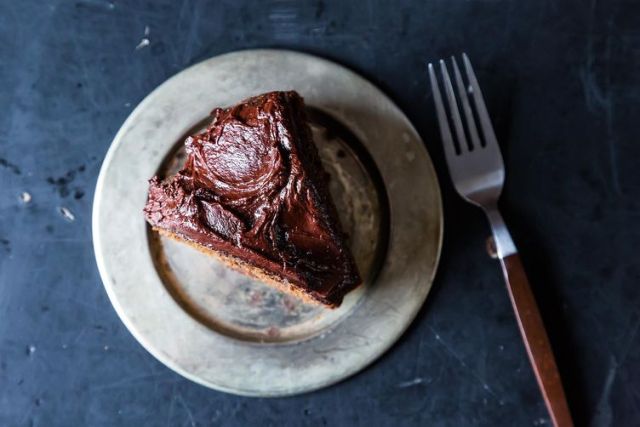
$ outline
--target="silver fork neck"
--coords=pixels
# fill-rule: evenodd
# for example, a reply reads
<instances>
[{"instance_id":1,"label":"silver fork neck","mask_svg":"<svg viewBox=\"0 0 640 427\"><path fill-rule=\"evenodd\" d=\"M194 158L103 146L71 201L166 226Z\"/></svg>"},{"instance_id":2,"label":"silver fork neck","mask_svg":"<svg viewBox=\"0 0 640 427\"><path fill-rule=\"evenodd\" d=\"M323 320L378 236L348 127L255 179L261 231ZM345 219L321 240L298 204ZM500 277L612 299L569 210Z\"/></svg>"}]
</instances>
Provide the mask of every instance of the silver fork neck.
<instances>
[{"instance_id":1,"label":"silver fork neck","mask_svg":"<svg viewBox=\"0 0 640 427\"><path fill-rule=\"evenodd\" d=\"M483 207L483 209L488 218L492 230L497 252L498 258L502 259L510 255L517 253L517 250L511 236L503 219L496 206Z\"/></svg>"}]
</instances>

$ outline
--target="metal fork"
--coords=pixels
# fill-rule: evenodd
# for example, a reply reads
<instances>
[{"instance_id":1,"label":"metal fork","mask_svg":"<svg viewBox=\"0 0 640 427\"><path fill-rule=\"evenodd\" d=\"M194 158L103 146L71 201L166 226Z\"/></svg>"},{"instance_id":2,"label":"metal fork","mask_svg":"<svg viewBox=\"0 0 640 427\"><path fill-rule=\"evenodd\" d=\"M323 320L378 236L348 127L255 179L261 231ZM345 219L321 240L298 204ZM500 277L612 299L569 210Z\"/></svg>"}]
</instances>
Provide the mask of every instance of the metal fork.
<instances>
[{"instance_id":1,"label":"metal fork","mask_svg":"<svg viewBox=\"0 0 640 427\"><path fill-rule=\"evenodd\" d=\"M454 186L459 194L467 201L481 208L487 216L492 230L495 246L523 340L539 386L554 426L574 426L552 350L537 306L514 243L497 207L498 200L502 191L505 175L503 160L483 97L474 72L467 55L462 53L468 84L464 83L455 58L451 58L455 83L465 120L462 119L453 85L444 60L439 60L450 116L448 120L433 64L428 66L436 110L447 163ZM480 123L481 139L468 95L473 98L476 115ZM452 136L449 121L453 124L456 138Z\"/></svg>"}]
</instances>

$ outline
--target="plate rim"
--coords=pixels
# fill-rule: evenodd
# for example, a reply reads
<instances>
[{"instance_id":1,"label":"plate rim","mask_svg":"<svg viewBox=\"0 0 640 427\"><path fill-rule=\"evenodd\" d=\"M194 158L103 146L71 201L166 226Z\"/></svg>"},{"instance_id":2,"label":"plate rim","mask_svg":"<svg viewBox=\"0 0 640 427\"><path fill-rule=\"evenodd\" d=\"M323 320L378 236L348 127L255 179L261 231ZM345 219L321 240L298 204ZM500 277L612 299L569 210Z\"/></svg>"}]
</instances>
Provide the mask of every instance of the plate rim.
<instances>
[{"instance_id":1,"label":"plate rim","mask_svg":"<svg viewBox=\"0 0 640 427\"><path fill-rule=\"evenodd\" d=\"M104 157L96 183L93 201L91 228L94 252L99 273L108 297L118 316L128 330L143 348L163 364L180 375L205 387L237 395L256 397L275 397L290 396L314 391L337 383L351 377L369 366L391 348L406 332L422 308L431 290L441 259L444 230L444 219L441 186L431 157L422 138L411 121L388 94L365 77L342 64L317 55L290 49L264 49L260 48L235 50L207 58L181 70L162 82L142 99L125 120L114 137ZM391 106L399 111L410 129L418 136L420 149L429 161L428 177L434 184L433 189L437 205L437 236L433 237L436 247L431 274L427 279L429 288L419 304L416 304L411 313L407 313L406 320L398 330L394 338L389 340L370 353L356 365L338 375L330 376L311 387L305 386L273 391L268 394L263 392L237 388L214 383L184 369L147 342L143 334L132 324L109 282L109 273L106 263L101 233L99 231L99 214L101 207L101 197L105 183L107 170L115 154L124 141L123 136L142 111L165 86L176 79L187 70L200 66L209 61L237 55L266 54L270 53L296 56L324 63L332 67L339 68L365 82L383 95Z\"/></svg>"}]
</instances>

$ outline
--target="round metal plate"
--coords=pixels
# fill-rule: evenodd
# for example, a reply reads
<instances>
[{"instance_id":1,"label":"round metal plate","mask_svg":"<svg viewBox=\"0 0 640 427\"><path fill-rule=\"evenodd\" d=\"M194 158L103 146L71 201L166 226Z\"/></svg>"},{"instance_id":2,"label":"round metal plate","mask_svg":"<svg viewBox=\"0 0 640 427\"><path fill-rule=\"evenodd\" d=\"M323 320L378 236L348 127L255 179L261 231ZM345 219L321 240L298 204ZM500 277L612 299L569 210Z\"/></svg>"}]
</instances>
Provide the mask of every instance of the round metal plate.
<instances>
[{"instance_id":1,"label":"round metal plate","mask_svg":"<svg viewBox=\"0 0 640 427\"><path fill-rule=\"evenodd\" d=\"M160 361L185 377L212 388L243 395L266 396L289 395L313 390L336 382L362 369L389 348L408 326L428 295L437 264L442 238L441 196L432 164L418 134L400 110L378 89L348 69L317 57L289 51L253 50L221 55L188 68L161 85L133 111L116 136L102 166L94 199L93 230L96 259L107 292L118 314L137 340ZM188 246L155 235L141 217L147 194L147 180L155 174L168 175L181 166L183 157L180 147L185 135L199 131L212 107L232 105L249 96L273 90L298 90L308 105L315 141L331 180L330 189L365 284L347 296L341 308L334 310L304 303L232 271Z\"/></svg>"}]
</instances>

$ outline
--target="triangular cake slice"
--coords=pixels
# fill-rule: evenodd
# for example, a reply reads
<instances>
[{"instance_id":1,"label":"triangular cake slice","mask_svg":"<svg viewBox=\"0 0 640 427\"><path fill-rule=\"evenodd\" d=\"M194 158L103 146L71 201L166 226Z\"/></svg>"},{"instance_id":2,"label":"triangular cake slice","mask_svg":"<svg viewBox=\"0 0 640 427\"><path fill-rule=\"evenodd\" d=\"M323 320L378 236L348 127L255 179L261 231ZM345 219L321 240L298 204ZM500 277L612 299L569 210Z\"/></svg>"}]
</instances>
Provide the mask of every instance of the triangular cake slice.
<instances>
[{"instance_id":1,"label":"triangular cake slice","mask_svg":"<svg viewBox=\"0 0 640 427\"><path fill-rule=\"evenodd\" d=\"M147 221L159 232L187 242L204 252L216 256L229 266L285 291L331 307L339 306L345 294L359 285L361 280L343 233L328 188L328 177L322 166L308 126L302 98L295 92L271 92L248 99L230 108L213 110L213 121L206 131L185 140L187 158L184 168L163 182L157 177L151 178L147 205L144 210Z\"/></svg>"}]
</instances>

